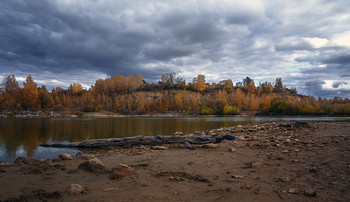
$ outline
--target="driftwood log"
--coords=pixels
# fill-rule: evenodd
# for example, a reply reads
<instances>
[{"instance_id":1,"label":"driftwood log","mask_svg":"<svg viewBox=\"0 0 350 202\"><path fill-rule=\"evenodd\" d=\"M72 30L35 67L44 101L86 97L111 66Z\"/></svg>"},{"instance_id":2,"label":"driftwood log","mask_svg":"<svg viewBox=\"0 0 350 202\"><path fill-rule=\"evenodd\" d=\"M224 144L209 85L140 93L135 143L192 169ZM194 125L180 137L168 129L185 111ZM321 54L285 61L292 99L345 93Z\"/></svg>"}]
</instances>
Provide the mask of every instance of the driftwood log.
<instances>
[{"instance_id":1,"label":"driftwood log","mask_svg":"<svg viewBox=\"0 0 350 202\"><path fill-rule=\"evenodd\" d=\"M177 143L184 144L188 149L192 150L195 148L190 144L198 144L219 143L225 140L234 140L236 136L226 135L206 135L204 136L141 136L121 138L96 139L85 140L81 142L69 143L60 143L40 144L40 146L49 147L68 147L91 148L114 147L119 147L143 145L156 145L169 144L173 144Z\"/></svg>"}]
</instances>

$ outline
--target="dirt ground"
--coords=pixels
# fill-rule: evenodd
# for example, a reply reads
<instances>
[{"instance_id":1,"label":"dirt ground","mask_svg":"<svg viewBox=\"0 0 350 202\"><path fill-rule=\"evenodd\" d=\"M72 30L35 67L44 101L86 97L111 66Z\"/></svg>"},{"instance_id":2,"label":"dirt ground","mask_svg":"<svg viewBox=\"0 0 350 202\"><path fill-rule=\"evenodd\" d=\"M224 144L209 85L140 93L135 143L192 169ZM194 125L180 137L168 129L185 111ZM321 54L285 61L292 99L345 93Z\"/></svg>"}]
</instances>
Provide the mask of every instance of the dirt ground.
<instances>
[{"instance_id":1,"label":"dirt ground","mask_svg":"<svg viewBox=\"0 0 350 202\"><path fill-rule=\"evenodd\" d=\"M90 155L77 157L72 160L65 160L57 159L38 162L39 161L24 160L13 163L0 163L0 201L160 201L350 201L350 122L287 122L285 123L266 123L255 125L240 126L199 132L197 134L207 134L222 133L236 136L236 140L227 140L216 145L208 145L209 148L197 148L193 150L186 149L183 145L164 145L168 148L152 148L148 146L141 146L130 148L112 148L90 152ZM93 155L109 168L113 168L121 163L129 166L136 171L133 175L111 180L108 174L100 174L83 170L77 167ZM74 194L67 191L71 184L80 184L84 189L78 193Z\"/></svg>"}]
</instances>

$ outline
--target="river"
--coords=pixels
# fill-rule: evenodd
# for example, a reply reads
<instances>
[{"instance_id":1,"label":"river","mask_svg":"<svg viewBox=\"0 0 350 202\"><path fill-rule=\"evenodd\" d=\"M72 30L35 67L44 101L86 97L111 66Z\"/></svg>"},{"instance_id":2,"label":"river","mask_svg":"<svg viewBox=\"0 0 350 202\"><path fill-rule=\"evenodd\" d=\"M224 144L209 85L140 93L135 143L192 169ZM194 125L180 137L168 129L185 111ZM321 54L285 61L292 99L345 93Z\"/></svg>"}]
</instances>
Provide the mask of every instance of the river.
<instances>
[{"instance_id":1,"label":"river","mask_svg":"<svg viewBox=\"0 0 350 202\"><path fill-rule=\"evenodd\" d=\"M178 131L188 134L193 133L197 130L203 130L247 124L253 124L261 122L284 121L350 121L350 117L208 117L202 117L161 118L141 117L105 118L23 118L12 118L0 119L0 162L13 161L19 156L36 159L47 158L56 158L61 153L68 153L74 155L80 150L67 148L47 148L38 146L38 144L54 142L76 142L88 139L137 136L140 135L148 136L161 135L171 135Z\"/></svg>"}]
</instances>

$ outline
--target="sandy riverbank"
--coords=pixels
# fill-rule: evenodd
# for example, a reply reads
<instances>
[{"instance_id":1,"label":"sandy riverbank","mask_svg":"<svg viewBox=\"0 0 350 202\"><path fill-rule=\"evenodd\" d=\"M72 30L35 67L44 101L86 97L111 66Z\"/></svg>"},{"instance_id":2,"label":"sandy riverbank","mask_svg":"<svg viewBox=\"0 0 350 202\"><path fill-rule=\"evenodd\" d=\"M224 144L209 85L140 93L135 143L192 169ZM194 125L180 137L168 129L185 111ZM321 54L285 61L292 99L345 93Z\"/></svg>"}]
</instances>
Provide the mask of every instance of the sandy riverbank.
<instances>
[{"instance_id":1,"label":"sandy riverbank","mask_svg":"<svg viewBox=\"0 0 350 202\"><path fill-rule=\"evenodd\" d=\"M310 122L306 125L292 123L266 123L253 126L242 126L202 132L204 133L223 133L237 136L237 140L232 141L226 140L218 145L209 145L215 148L198 148L192 151L187 149L182 145L166 145L165 150L159 150L145 146L130 148L112 148L90 153L91 155L77 157L72 160L62 160L58 159L39 162L32 160L18 160L16 164L3 162L0 166L0 200L7 200L14 201L18 200L37 201L43 200L56 201L81 201L188 201L282 201L350 201L350 122ZM80 164L95 156L109 169L122 164L127 165L133 170L130 175L117 179L110 179L108 172L104 174L91 172L78 168ZM84 188L76 194L67 191L71 184L79 184Z\"/></svg>"}]
</instances>

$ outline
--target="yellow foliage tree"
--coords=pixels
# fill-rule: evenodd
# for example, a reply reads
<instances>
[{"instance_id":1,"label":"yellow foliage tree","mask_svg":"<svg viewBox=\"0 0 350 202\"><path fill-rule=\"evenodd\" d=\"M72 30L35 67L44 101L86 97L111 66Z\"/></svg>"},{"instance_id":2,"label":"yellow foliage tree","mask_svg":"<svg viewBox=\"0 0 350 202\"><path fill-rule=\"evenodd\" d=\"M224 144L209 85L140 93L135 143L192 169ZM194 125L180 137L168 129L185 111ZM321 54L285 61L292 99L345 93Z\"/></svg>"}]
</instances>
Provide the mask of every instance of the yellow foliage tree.
<instances>
[{"instance_id":1,"label":"yellow foliage tree","mask_svg":"<svg viewBox=\"0 0 350 202\"><path fill-rule=\"evenodd\" d=\"M196 90L200 92L202 92L206 90L208 86L205 81L205 76L200 74L197 77L193 78L193 84Z\"/></svg>"},{"instance_id":2,"label":"yellow foliage tree","mask_svg":"<svg viewBox=\"0 0 350 202\"><path fill-rule=\"evenodd\" d=\"M39 101L39 94L37 89L37 85L31 75L28 75L26 79L23 83L24 86L22 90L22 105L24 109L28 109L29 108L33 109L37 107L38 107Z\"/></svg>"}]
</instances>

